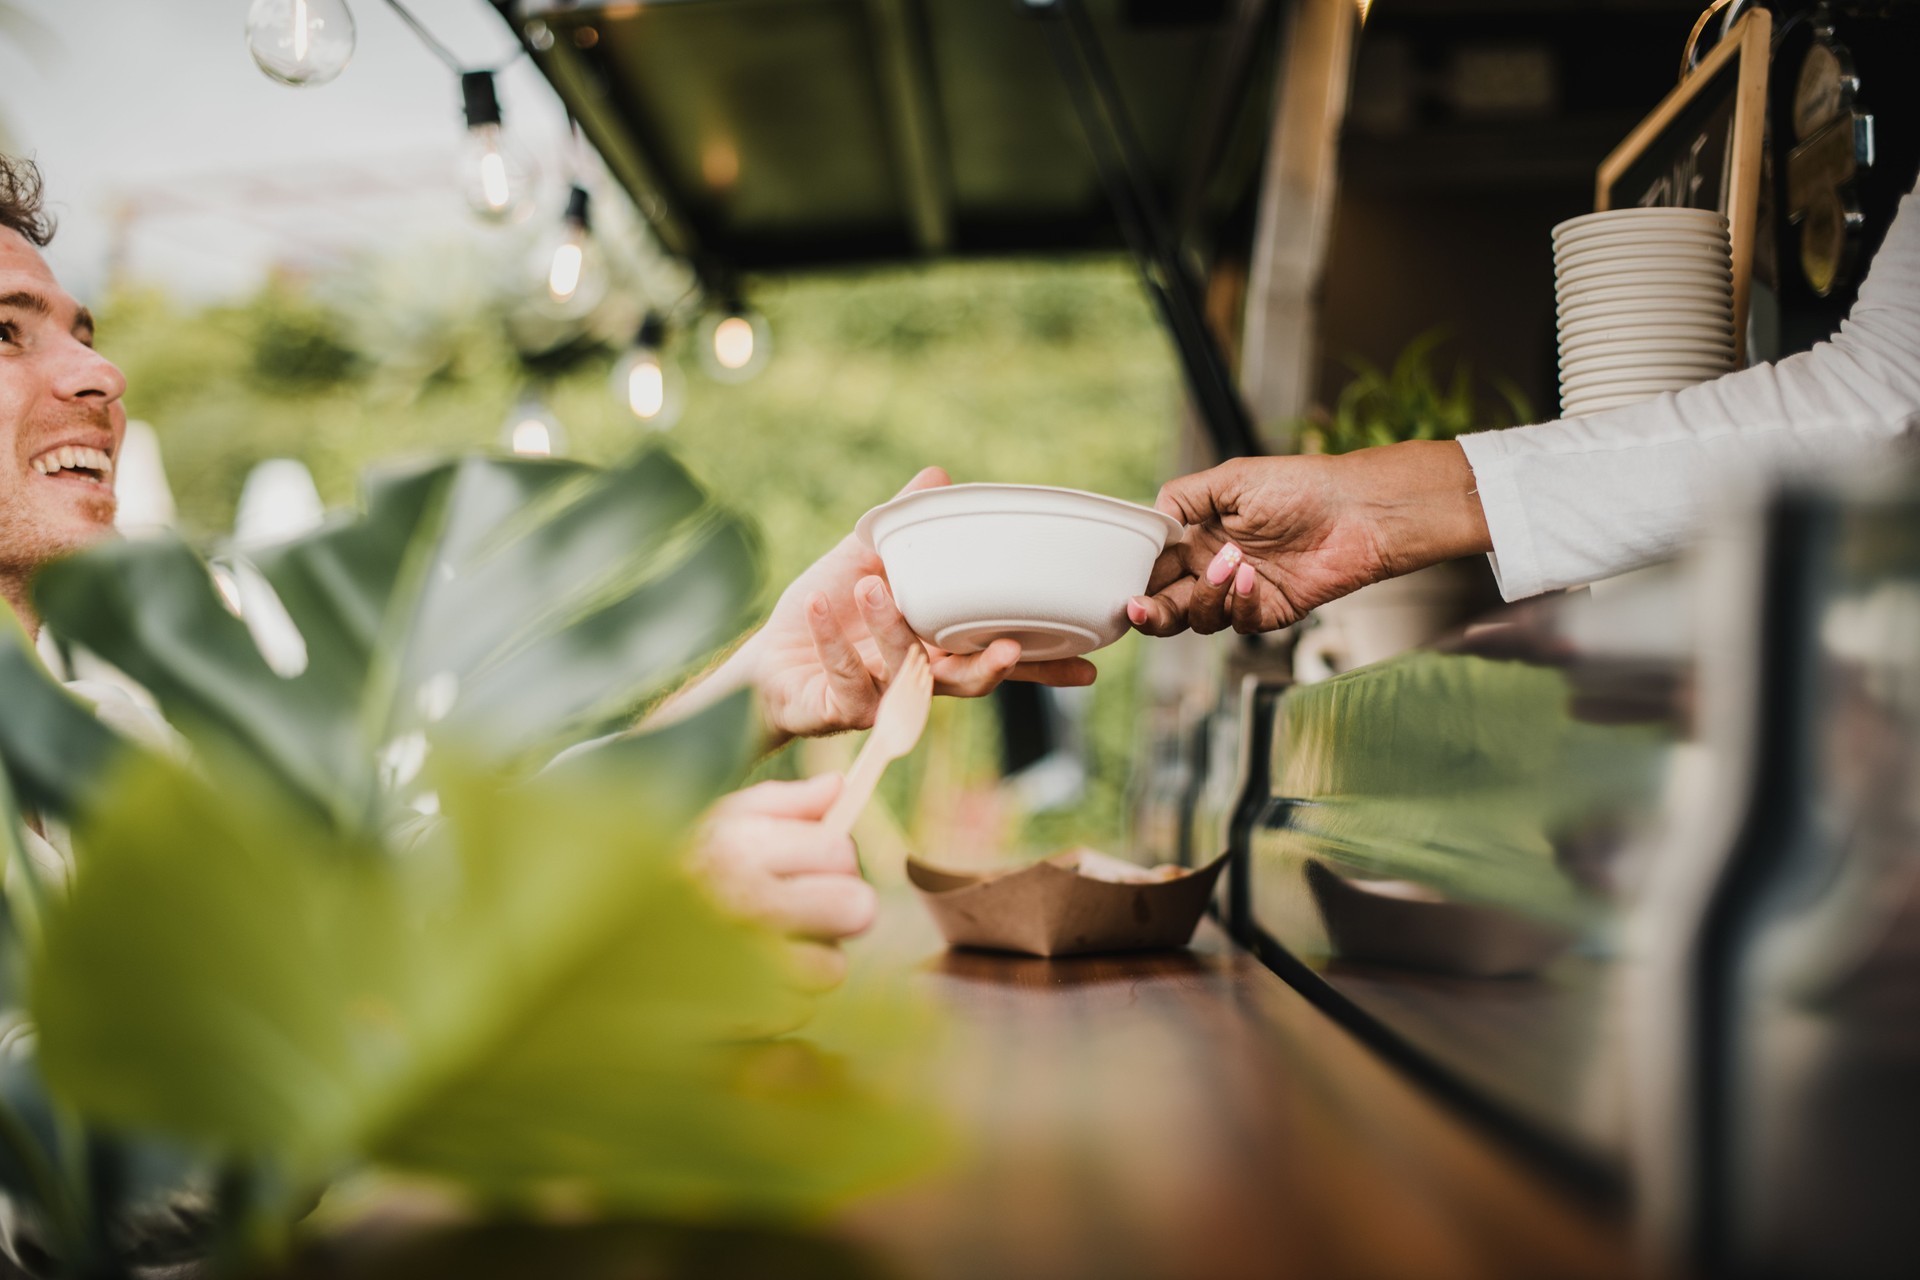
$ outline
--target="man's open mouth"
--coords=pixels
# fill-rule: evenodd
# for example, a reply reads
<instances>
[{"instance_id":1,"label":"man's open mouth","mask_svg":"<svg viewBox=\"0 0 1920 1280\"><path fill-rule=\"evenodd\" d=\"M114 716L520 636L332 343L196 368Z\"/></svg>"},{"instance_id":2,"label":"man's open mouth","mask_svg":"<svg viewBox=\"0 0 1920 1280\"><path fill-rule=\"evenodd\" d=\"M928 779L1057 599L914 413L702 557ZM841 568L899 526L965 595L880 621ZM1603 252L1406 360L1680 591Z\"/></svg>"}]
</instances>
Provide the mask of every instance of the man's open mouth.
<instances>
[{"instance_id":1,"label":"man's open mouth","mask_svg":"<svg viewBox=\"0 0 1920 1280\"><path fill-rule=\"evenodd\" d=\"M35 471L50 477L81 480L105 485L111 483L113 474L113 462L108 454L96 448L69 445L55 448L35 457L30 464Z\"/></svg>"}]
</instances>

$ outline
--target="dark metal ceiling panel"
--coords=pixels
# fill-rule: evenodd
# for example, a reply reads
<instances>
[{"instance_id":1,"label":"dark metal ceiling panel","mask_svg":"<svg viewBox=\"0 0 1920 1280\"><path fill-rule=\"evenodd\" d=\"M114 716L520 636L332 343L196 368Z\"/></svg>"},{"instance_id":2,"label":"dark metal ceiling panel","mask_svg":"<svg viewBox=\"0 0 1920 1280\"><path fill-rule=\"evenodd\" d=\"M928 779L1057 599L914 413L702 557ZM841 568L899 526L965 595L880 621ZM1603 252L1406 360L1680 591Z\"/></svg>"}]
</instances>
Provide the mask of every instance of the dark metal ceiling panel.
<instances>
[{"instance_id":1,"label":"dark metal ceiling panel","mask_svg":"<svg viewBox=\"0 0 1920 1280\"><path fill-rule=\"evenodd\" d=\"M1081 129L1037 19L1012 0L654 0L646 4L514 6L539 64L670 249L693 259L710 277L745 270L893 261L933 255L1119 247L1122 242ZM1173 208L1176 182L1195 180L1191 156L1229 151L1207 128L1261 137L1272 58L1247 58L1232 20L1269 7L1249 0L1089 0L1155 185ZM1205 107L1219 92L1223 66L1247 77L1240 108L1223 121ZM1207 209L1217 210L1251 194L1251 179L1208 193ZM1270 49L1275 23L1257 24Z\"/></svg>"},{"instance_id":2,"label":"dark metal ceiling panel","mask_svg":"<svg viewBox=\"0 0 1920 1280\"><path fill-rule=\"evenodd\" d=\"M953 189L958 221L1006 218L1077 223L1106 220L1105 202L1078 123L1036 19L1019 13L1012 4L935 0L926 5L933 41L935 74L943 117L949 124ZM1164 184L1192 125L1208 63L1217 51L1218 24L1140 26L1122 21L1112 5L1093 5L1107 53L1154 176Z\"/></svg>"},{"instance_id":3,"label":"dark metal ceiling panel","mask_svg":"<svg viewBox=\"0 0 1920 1280\"><path fill-rule=\"evenodd\" d=\"M735 242L842 227L877 228L900 222L903 211L895 189L864 7L856 0L798 4L770 0L749 0L726 4L687 4L637 10L628 20L606 23L599 47L624 118L645 123L666 178L716 242Z\"/></svg>"}]
</instances>

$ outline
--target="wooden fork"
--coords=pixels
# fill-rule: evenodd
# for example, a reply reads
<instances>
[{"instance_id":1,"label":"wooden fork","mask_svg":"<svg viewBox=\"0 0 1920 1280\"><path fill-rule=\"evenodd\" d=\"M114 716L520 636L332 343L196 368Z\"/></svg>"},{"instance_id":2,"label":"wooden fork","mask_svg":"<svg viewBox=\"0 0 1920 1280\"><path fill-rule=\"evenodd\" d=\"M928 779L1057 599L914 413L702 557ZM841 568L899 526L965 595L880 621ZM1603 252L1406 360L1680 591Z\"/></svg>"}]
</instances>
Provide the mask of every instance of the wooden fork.
<instances>
[{"instance_id":1,"label":"wooden fork","mask_svg":"<svg viewBox=\"0 0 1920 1280\"><path fill-rule=\"evenodd\" d=\"M925 650L917 646L910 651L881 700L874 727L844 781L841 792L823 820L823 827L833 835L846 836L869 801L888 765L911 751L926 727L934 684Z\"/></svg>"}]
</instances>

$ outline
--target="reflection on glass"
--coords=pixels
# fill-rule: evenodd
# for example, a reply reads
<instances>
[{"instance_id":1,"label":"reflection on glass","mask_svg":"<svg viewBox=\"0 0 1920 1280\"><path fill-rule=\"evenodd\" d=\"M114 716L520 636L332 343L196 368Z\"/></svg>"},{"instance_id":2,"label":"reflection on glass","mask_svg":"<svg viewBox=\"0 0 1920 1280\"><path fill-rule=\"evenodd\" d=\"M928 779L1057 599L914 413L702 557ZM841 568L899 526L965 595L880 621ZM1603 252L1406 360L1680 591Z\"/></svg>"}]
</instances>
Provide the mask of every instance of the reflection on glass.
<instances>
[{"instance_id":1,"label":"reflection on glass","mask_svg":"<svg viewBox=\"0 0 1920 1280\"><path fill-rule=\"evenodd\" d=\"M1519 661L1453 653L1420 653L1292 691L1283 704L1277 731L1275 787L1285 817L1263 845L1273 857L1312 861L1356 890L1401 902L1451 903L1501 909L1573 934L1591 930L1602 919L1616 873L1609 855L1623 846L1625 830L1644 820L1658 797L1660 763L1669 732L1657 723L1590 723L1576 715L1576 692L1565 670Z\"/></svg>"},{"instance_id":2,"label":"reflection on glass","mask_svg":"<svg viewBox=\"0 0 1920 1280\"><path fill-rule=\"evenodd\" d=\"M1653 628L1629 620L1634 603L1558 600L1476 628L1441 650L1419 652L1289 691L1279 705L1274 733L1271 801L1251 842L1248 881L1253 925L1317 973L1337 995L1446 1071L1603 1166L1624 1159L1625 1129L1617 1103L1621 934L1646 853L1658 847L1663 802L1687 731L1691 649L1683 624L1652 645ZM1687 612L1673 583L1660 583L1655 618Z\"/></svg>"}]
</instances>

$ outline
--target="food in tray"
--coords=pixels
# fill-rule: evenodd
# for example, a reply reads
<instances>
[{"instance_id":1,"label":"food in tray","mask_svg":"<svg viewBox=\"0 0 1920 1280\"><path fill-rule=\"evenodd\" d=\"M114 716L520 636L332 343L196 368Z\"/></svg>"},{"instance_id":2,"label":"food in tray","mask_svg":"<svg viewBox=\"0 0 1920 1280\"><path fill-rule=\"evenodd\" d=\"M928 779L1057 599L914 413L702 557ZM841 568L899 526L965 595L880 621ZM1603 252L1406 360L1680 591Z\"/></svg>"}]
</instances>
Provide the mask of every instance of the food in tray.
<instances>
[{"instance_id":1,"label":"food in tray","mask_svg":"<svg viewBox=\"0 0 1920 1280\"><path fill-rule=\"evenodd\" d=\"M1173 864L1160 864L1151 868L1119 859L1090 848L1081 847L1068 850L1049 859L1053 863L1072 870L1083 877L1111 883L1132 884L1164 883L1190 873L1189 869Z\"/></svg>"}]
</instances>

